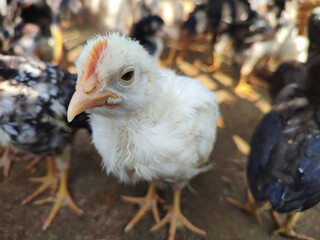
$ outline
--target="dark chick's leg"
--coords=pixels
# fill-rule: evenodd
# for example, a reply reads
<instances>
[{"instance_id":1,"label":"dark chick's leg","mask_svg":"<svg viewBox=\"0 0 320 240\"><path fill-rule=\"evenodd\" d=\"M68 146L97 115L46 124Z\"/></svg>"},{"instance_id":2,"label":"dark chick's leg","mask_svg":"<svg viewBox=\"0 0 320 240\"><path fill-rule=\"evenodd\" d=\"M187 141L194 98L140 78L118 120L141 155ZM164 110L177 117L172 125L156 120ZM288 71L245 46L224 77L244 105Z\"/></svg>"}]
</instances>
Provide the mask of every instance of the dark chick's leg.
<instances>
[{"instance_id":1,"label":"dark chick's leg","mask_svg":"<svg viewBox=\"0 0 320 240\"><path fill-rule=\"evenodd\" d=\"M298 212L290 212L292 213L288 213L287 216L285 223L278 229L272 232L272 235L278 235L278 234L295 239L302 240L315 240L315 238L310 237L302 235L297 233L295 229L296 224L301 214Z\"/></svg>"},{"instance_id":2,"label":"dark chick's leg","mask_svg":"<svg viewBox=\"0 0 320 240\"><path fill-rule=\"evenodd\" d=\"M260 225L261 223L261 221L260 212L265 209L263 206L257 203L256 202L250 190L248 188L247 190L247 201L244 203L242 203L234 199L228 197L227 199L226 199L228 203L250 214L254 216Z\"/></svg>"}]
</instances>

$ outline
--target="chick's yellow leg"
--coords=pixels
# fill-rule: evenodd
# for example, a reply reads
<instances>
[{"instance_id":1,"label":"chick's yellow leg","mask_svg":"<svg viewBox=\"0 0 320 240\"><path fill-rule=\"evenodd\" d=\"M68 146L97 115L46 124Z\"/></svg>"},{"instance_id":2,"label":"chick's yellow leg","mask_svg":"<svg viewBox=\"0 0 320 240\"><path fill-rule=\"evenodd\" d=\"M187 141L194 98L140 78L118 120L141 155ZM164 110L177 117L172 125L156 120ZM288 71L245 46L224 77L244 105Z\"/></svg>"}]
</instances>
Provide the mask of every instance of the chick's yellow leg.
<instances>
[{"instance_id":1,"label":"chick's yellow leg","mask_svg":"<svg viewBox=\"0 0 320 240\"><path fill-rule=\"evenodd\" d=\"M297 233L295 229L295 226L301 214L299 212L295 212L293 213L289 213L287 214L287 218L284 224L278 229L273 232L272 235L278 235L278 234L295 239L302 240L315 240L314 238L302 235Z\"/></svg>"},{"instance_id":2,"label":"chick's yellow leg","mask_svg":"<svg viewBox=\"0 0 320 240\"><path fill-rule=\"evenodd\" d=\"M247 81L247 76L241 76L239 81L237 85L234 90L235 92L235 93L246 96L250 96L250 94L251 94L253 90L252 91L252 87Z\"/></svg>"},{"instance_id":3,"label":"chick's yellow leg","mask_svg":"<svg viewBox=\"0 0 320 240\"><path fill-rule=\"evenodd\" d=\"M60 182L59 189L55 197L51 197L37 201L34 203L38 205L43 204L49 202L54 202L54 204L51 210L49 215L45 221L45 222L42 228L45 231L51 224L54 218L59 210L62 206L67 205L75 212L79 215L83 214L83 212L75 203L71 197L67 187L67 175L68 169L64 169L61 173L60 178Z\"/></svg>"},{"instance_id":4,"label":"chick's yellow leg","mask_svg":"<svg viewBox=\"0 0 320 240\"><path fill-rule=\"evenodd\" d=\"M46 190L50 187L52 187L52 191L55 192L57 188L58 180L58 179L55 162L55 158L53 157L48 157L47 160L47 175L43 177L37 178L29 178L29 181L38 183L42 183L35 191L22 201L22 204L26 204L30 202L35 198Z\"/></svg>"},{"instance_id":5,"label":"chick's yellow leg","mask_svg":"<svg viewBox=\"0 0 320 240\"><path fill-rule=\"evenodd\" d=\"M159 229L167 223L169 223L170 224L168 240L174 240L177 227L183 225L189 229L190 230L200 235L204 235L207 233L206 232L199 228L195 226L185 217L183 215L181 211L180 205L181 195L181 189L174 189L174 194L173 205L167 207L168 211L168 212L164 218L158 223L154 226L152 227L151 231L155 231Z\"/></svg>"},{"instance_id":6,"label":"chick's yellow leg","mask_svg":"<svg viewBox=\"0 0 320 240\"><path fill-rule=\"evenodd\" d=\"M133 228L145 214L147 211L151 210L153 214L153 216L156 222L160 221L157 205L158 202L163 203L163 200L157 195L156 190L156 186L152 183L150 183L148 191L145 197L135 197L121 196L122 200L129 203L138 204L141 206L139 210L126 226L124 231L127 232Z\"/></svg>"},{"instance_id":7,"label":"chick's yellow leg","mask_svg":"<svg viewBox=\"0 0 320 240\"><path fill-rule=\"evenodd\" d=\"M173 62L174 62L177 50L175 45L171 47L167 58L165 61L165 64L167 67L171 67Z\"/></svg>"},{"instance_id":8,"label":"chick's yellow leg","mask_svg":"<svg viewBox=\"0 0 320 240\"><path fill-rule=\"evenodd\" d=\"M242 203L234 199L228 197L227 199L226 197L227 202L232 205L254 216L260 225L261 223L260 211L264 209L260 204L256 203L256 202L250 190L248 188L247 190L247 201L244 203Z\"/></svg>"},{"instance_id":9,"label":"chick's yellow leg","mask_svg":"<svg viewBox=\"0 0 320 240\"><path fill-rule=\"evenodd\" d=\"M220 67L222 63L222 60L220 54L218 53L217 52L214 48L213 51L213 62L209 68L208 68L207 72L214 72L218 70L219 70Z\"/></svg>"},{"instance_id":10,"label":"chick's yellow leg","mask_svg":"<svg viewBox=\"0 0 320 240\"><path fill-rule=\"evenodd\" d=\"M63 55L63 34L60 25L56 24L52 24L50 28L50 30L55 42L54 44L53 53L53 59L52 63L57 65L61 62Z\"/></svg>"}]
</instances>

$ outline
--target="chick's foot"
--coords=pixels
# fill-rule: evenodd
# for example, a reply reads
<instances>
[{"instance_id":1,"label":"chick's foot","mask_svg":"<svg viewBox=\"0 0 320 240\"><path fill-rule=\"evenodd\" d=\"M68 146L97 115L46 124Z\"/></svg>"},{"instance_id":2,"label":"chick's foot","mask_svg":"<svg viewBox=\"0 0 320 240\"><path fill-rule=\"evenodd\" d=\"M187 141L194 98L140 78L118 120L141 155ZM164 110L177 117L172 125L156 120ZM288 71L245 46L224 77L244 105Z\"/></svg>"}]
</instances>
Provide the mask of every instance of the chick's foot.
<instances>
[{"instance_id":1,"label":"chick's foot","mask_svg":"<svg viewBox=\"0 0 320 240\"><path fill-rule=\"evenodd\" d=\"M315 238L310 237L302 235L297 233L295 229L295 226L301 214L299 212L295 212L293 213L288 213L287 218L284 224L278 229L272 232L272 235L281 235L295 239L302 240L315 240Z\"/></svg>"},{"instance_id":2,"label":"chick's foot","mask_svg":"<svg viewBox=\"0 0 320 240\"><path fill-rule=\"evenodd\" d=\"M252 87L245 79L241 78L234 90L234 92L239 96L248 99L249 101L253 101L251 94L253 93L253 91Z\"/></svg>"},{"instance_id":3,"label":"chick's foot","mask_svg":"<svg viewBox=\"0 0 320 240\"><path fill-rule=\"evenodd\" d=\"M227 199L226 197L227 202L232 205L254 216L259 224L261 224L262 220L261 222L260 212L264 209L263 206L262 206L255 201L250 190L248 188L247 190L247 201L244 203L242 203L234 199L228 197Z\"/></svg>"},{"instance_id":4,"label":"chick's foot","mask_svg":"<svg viewBox=\"0 0 320 240\"><path fill-rule=\"evenodd\" d=\"M66 169L61 172L59 189L55 197L49 197L35 202L36 205L40 205L49 202L54 202L54 204L51 210L49 215L45 221L45 222L42 228L45 231L51 224L57 213L62 206L67 205L75 212L79 215L83 215L83 212L75 203L71 197L67 187L67 174L68 170Z\"/></svg>"},{"instance_id":5,"label":"chick's foot","mask_svg":"<svg viewBox=\"0 0 320 240\"><path fill-rule=\"evenodd\" d=\"M145 197L134 197L122 196L122 200L129 203L138 204L141 206L139 210L136 214L130 221L125 228L124 232L127 232L133 228L146 213L147 211L151 210L153 214L153 216L156 222L160 221L157 204L158 202L163 203L163 200L157 195L156 191L156 187L152 182L149 186L149 187L148 191Z\"/></svg>"},{"instance_id":6,"label":"chick's foot","mask_svg":"<svg viewBox=\"0 0 320 240\"><path fill-rule=\"evenodd\" d=\"M176 231L177 227L183 225L189 229L197 234L202 235L206 235L206 232L199 228L195 226L182 214L180 206L181 193L181 189L175 189L174 192L173 206L168 206L166 207L168 211L165 217L158 223L154 226L152 227L151 231L155 231L159 229L167 223L169 223L170 224L168 240L174 240L175 238Z\"/></svg>"},{"instance_id":7,"label":"chick's foot","mask_svg":"<svg viewBox=\"0 0 320 240\"><path fill-rule=\"evenodd\" d=\"M58 183L58 178L55 164L55 160L54 157L48 157L47 162L48 167L46 176L38 178L30 178L29 181L37 183L42 183L35 191L22 201L22 204L26 204L30 202L49 188L51 187L52 188L52 192L55 193L57 189Z\"/></svg>"}]
</instances>

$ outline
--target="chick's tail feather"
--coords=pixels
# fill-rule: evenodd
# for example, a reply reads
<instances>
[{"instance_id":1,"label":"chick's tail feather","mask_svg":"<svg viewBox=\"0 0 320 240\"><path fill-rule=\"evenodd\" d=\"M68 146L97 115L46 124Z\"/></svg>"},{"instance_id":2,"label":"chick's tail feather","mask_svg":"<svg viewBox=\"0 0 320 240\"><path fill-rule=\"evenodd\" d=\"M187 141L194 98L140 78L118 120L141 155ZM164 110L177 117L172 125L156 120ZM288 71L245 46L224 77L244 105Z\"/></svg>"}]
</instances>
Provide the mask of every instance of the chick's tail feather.
<instances>
[{"instance_id":1,"label":"chick's tail feather","mask_svg":"<svg viewBox=\"0 0 320 240\"><path fill-rule=\"evenodd\" d=\"M272 207L272 209L276 209L280 208L282 204L285 197L286 191L286 187L284 183L279 182L275 180L273 180L270 182L262 188L259 198L259 202L263 202L264 201L269 200Z\"/></svg>"}]
</instances>

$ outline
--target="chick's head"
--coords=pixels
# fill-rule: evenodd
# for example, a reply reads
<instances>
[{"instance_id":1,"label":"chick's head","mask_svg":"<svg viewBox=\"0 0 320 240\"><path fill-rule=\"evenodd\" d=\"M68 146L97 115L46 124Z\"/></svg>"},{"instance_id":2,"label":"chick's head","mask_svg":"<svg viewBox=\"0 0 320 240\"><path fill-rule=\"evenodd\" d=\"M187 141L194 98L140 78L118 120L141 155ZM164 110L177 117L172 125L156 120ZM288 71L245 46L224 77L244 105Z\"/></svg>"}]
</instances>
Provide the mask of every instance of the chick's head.
<instances>
[{"instance_id":1,"label":"chick's head","mask_svg":"<svg viewBox=\"0 0 320 240\"><path fill-rule=\"evenodd\" d=\"M76 62L76 67L78 75L76 90L70 102L68 110L68 120L71 121L75 116L84 111L96 114L114 116L125 115L135 113L148 103L148 98L156 70L156 62L143 48L139 43L124 36L114 33L104 36L97 36L93 39L88 41L81 53Z\"/></svg>"}]
</instances>

